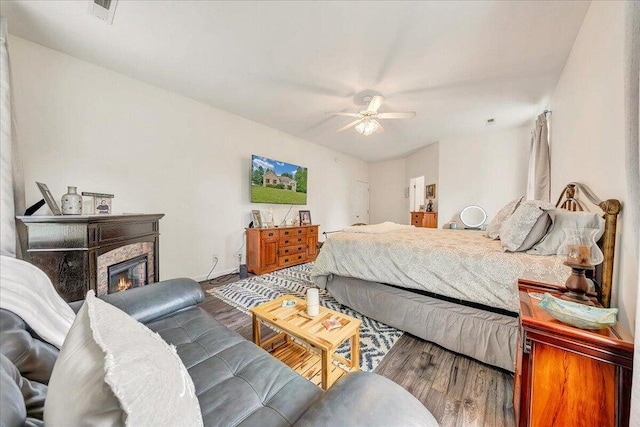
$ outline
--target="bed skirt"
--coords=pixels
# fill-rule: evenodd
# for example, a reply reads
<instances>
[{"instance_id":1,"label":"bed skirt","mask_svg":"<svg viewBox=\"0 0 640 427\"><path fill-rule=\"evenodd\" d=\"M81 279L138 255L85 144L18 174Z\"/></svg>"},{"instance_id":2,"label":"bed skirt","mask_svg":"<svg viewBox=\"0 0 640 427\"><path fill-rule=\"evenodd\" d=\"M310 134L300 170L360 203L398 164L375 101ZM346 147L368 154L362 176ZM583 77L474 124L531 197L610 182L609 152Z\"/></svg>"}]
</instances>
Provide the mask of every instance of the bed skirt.
<instances>
[{"instance_id":1,"label":"bed skirt","mask_svg":"<svg viewBox=\"0 0 640 427\"><path fill-rule=\"evenodd\" d=\"M447 349L470 357L490 365L514 372L519 320L518 318L465 306L373 282L339 276L334 276L327 284L327 289L338 302L374 319L441 346Z\"/></svg>"}]
</instances>

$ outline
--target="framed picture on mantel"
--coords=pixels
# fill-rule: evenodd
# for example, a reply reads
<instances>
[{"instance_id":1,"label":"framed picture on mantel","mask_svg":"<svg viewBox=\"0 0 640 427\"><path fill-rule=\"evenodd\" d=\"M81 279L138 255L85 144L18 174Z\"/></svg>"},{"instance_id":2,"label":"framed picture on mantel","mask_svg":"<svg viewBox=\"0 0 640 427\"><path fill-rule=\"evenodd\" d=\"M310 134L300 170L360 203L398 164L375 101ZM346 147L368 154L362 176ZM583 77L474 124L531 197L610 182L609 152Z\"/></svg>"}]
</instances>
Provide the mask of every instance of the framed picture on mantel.
<instances>
[{"instance_id":1,"label":"framed picture on mantel","mask_svg":"<svg viewBox=\"0 0 640 427\"><path fill-rule=\"evenodd\" d=\"M54 215L62 215L62 213L46 184L38 182L36 183L41 193L49 208Z\"/></svg>"}]
</instances>

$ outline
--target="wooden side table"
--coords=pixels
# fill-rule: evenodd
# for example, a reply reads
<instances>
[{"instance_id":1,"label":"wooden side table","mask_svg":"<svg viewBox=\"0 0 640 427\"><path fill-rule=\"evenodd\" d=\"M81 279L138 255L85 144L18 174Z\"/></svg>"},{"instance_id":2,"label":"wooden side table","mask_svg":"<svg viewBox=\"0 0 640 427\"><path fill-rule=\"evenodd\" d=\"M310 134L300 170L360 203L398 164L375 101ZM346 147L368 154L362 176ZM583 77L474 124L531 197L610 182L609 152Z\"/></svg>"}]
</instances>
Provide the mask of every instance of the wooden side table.
<instances>
[{"instance_id":1,"label":"wooden side table","mask_svg":"<svg viewBox=\"0 0 640 427\"><path fill-rule=\"evenodd\" d=\"M612 327L594 331L580 329L555 320L538 306L539 300L535 298L537 294L549 293L559 297L565 289L559 286L520 280L519 285L521 325L519 335L514 393L514 405L518 426L579 426L586 427L629 426L631 385L634 347L632 338L619 323Z\"/></svg>"},{"instance_id":2,"label":"wooden side table","mask_svg":"<svg viewBox=\"0 0 640 427\"><path fill-rule=\"evenodd\" d=\"M306 301L289 295L285 295L251 309L253 320L253 341L301 375L326 390L347 372L359 370L359 329L362 321L321 306L318 316L310 317L306 314ZM283 332L267 340L261 341L260 326L261 322ZM335 354L335 352L346 339L350 339L351 349L350 361ZM327 330L321 323L326 320L335 320L343 324L339 329ZM294 300L297 304L293 307L282 307L283 300ZM333 364L334 359L346 366L348 371Z\"/></svg>"}]
</instances>

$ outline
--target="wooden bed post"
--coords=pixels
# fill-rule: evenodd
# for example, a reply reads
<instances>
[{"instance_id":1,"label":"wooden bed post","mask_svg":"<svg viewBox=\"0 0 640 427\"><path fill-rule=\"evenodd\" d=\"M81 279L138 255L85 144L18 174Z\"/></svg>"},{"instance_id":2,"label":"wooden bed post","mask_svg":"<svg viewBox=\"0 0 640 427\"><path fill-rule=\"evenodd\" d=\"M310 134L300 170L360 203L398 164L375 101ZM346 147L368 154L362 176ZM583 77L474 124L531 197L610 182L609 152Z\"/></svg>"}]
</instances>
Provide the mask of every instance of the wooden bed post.
<instances>
[{"instance_id":1,"label":"wooden bed post","mask_svg":"<svg viewBox=\"0 0 640 427\"><path fill-rule=\"evenodd\" d=\"M585 185L577 182L572 182L565 187L559 197L556 207L572 211L589 211L580 199L578 193L584 194L587 200L592 204L599 207L604 212L605 226L604 234L598 244L601 248L604 256L600 271L601 297L601 302L604 307L609 308L611 303L611 296L613 281L614 258L616 237L617 217L621 210L622 206L620 201L616 199L610 199L602 201Z\"/></svg>"},{"instance_id":2,"label":"wooden bed post","mask_svg":"<svg viewBox=\"0 0 640 427\"><path fill-rule=\"evenodd\" d=\"M603 201L599 205L604 212L605 224L605 232L603 236L603 252L605 256L602 266L602 276L601 280L602 292L602 302L603 306L609 308L611 301L611 293L613 282L613 274L616 236L617 220L617 216L621 210L621 202L615 199L611 199Z\"/></svg>"}]
</instances>

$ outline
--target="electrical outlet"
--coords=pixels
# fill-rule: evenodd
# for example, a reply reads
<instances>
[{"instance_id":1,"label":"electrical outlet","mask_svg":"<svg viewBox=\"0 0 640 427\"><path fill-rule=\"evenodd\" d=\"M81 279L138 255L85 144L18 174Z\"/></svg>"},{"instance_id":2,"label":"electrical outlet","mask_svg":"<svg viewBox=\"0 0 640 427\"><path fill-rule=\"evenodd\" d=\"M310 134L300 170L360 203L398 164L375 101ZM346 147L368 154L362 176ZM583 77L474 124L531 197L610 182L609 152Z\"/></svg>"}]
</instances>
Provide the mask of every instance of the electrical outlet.
<instances>
[{"instance_id":1,"label":"electrical outlet","mask_svg":"<svg viewBox=\"0 0 640 427\"><path fill-rule=\"evenodd\" d=\"M240 253L237 254L238 262L240 264L242 264L242 254Z\"/></svg>"}]
</instances>

